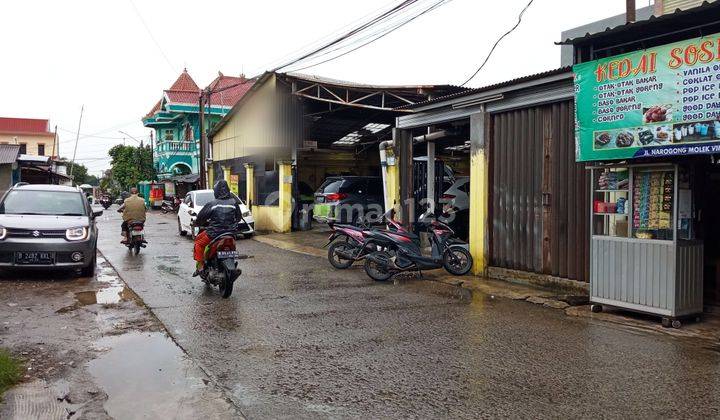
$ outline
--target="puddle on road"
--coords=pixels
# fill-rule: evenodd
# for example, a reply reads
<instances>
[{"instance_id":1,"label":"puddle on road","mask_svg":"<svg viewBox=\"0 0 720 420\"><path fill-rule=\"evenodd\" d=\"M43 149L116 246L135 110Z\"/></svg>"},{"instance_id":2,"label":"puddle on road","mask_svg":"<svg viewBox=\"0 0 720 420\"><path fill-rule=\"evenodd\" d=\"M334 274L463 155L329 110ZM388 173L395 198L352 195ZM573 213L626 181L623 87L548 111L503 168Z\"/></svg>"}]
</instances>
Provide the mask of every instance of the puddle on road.
<instances>
[{"instance_id":1,"label":"puddle on road","mask_svg":"<svg viewBox=\"0 0 720 420\"><path fill-rule=\"evenodd\" d=\"M176 412L180 406L191 401L200 388L205 388L207 383L173 341L163 333L145 333L133 332L118 336L106 337L95 343L98 349L108 351L88 364L89 372L108 395L104 406L108 414L114 418L166 418L168 414Z\"/></svg>"},{"instance_id":2,"label":"puddle on road","mask_svg":"<svg viewBox=\"0 0 720 420\"><path fill-rule=\"evenodd\" d=\"M94 281L103 284L99 290L94 290L75 292L76 303L59 309L56 313L65 313L70 312L84 306L97 304L104 305L111 305L132 300L136 298L135 294L122 282L118 276L112 273L112 269L102 268L100 272L95 277Z\"/></svg>"}]
</instances>

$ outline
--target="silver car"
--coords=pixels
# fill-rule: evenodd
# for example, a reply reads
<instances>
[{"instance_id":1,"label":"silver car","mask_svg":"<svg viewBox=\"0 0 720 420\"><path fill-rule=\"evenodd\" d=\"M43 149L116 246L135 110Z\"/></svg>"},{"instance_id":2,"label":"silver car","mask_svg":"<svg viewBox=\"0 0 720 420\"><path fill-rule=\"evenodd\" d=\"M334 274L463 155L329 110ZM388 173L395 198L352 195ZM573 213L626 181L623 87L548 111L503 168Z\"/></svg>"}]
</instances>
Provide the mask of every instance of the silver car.
<instances>
[{"instance_id":1,"label":"silver car","mask_svg":"<svg viewBox=\"0 0 720 420\"><path fill-rule=\"evenodd\" d=\"M93 276L96 263L97 237L98 232L95 219L102 214L102 210L93 210L81 190L73 187L54 185L31 185L19 183L7 191L0 201L0 268L64 268L80 269L83 276Z\"/></svg>"}]
</instances>

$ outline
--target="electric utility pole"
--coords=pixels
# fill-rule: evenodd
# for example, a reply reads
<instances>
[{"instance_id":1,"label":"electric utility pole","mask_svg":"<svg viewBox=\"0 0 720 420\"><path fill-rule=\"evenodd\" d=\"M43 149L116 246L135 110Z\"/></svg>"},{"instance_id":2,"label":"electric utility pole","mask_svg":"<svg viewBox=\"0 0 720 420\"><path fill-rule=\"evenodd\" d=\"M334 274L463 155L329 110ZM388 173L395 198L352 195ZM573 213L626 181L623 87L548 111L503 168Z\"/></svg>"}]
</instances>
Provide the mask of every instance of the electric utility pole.
<instances>
[{"instance_id":1,"label":"electric utility pole","mask_svg":"<svg viewBox=\"0 0 720 420\"><path fill-rule=\"evenodd\" d=\"M207 91L206 90L202 90L199 97L199 118L200 140L199 153L200 189L206 189L207 185L206 154L207 140L205 128L205 115L204 115Z\"/></svg>"},{"instance_id":2,"label":"electric utility pole","mask_svg":"<svg viewBox=\"0 0 720 420\"><path fill-rule=\"evenodd\" d=\"M52 159L56 159L59 158L59 147L57 131L57 125L55 125L54 134L54 141L52 149Z\"/></svg>"},{"instance_id":3,"label":"electric utility pole","mask_svg":"<svg viewBox=\"0 0 720 420\"><path fill-rule=\"evenodd\" d=\"M153 132L154 131L150 130L150 144L151 148L152 164L153 168L155 168L154 151L154 143Z\"/></svg>"},{"instance_id":4,"label":"electric utility pole","mask_svg":"<svg viewBox=\"0 0 720 420\"><path fill-rule=\"evenodd\" d=\"M75 163L76 154L78 145L81 127L82 118L84 109L84 105L81 106L81 111L78 125L78 129L76 137L76 144L75 144L73 156L70 168L70 171L69 175L72 176L73 170Z\"/></svg>"}]
</instances>

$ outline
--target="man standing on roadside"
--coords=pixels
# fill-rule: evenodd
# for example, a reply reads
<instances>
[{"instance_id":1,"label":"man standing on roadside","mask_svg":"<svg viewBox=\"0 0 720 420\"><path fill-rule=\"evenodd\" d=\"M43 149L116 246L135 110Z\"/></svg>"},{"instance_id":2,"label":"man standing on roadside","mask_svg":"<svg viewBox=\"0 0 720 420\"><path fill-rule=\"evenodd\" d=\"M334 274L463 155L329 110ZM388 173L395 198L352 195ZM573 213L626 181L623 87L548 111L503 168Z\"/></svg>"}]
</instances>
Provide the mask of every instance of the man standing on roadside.
<instances>
[{"instance_id":1,"label":"man standing on roadside","mask_svg":"<svg viewBox=\"0 0 720 420\"><path fill-rule=\"evenodd\" d=\"M126 198L118 210L123 214L123 222L121 226L121 234L123 238L121 243L125 244L128 240L128 221L134 221L145 222L146 218L146 209L145 200L138 196L138 192L137 188L133 187L130 190L130 197Z\"/></svg>"}]
</instances>

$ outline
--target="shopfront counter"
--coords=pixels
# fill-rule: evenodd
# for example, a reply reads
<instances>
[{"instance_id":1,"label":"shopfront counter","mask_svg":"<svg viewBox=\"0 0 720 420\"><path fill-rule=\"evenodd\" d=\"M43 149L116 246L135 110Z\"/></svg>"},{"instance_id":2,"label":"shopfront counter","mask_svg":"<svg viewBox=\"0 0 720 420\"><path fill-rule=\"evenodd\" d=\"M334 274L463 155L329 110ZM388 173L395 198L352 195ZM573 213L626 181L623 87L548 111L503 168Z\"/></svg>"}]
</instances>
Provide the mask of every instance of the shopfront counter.
<instances>
[{"instance_id":1,"label":"shopfront counter","mask_svg":"<svg viewBox=\"0 0 720 420\"><path fill-rule=\"evenodd\" d=\"M630 165L630 166L592 167L591 256L590 277L592 310L599 310L605 305L663 316L663 323L677 322L675 318L701 313L703 308L703 243L693 239L692 223L693 211L689 177L676 165Z\"/></svg>"},{"instance_id":2,"label":"shopfront counter","mask_svg":"<svg viewBox=\"0 0 720 420\"><path fill-rule=\"evenodd\" d=\"M703 298L702 282L703 268L703 245L701 241L691 241L681 240L677 242L601 236L593 236L591 240L591 302L597 303L675 318L702 312Z\"/></svg>"}]
</instances>

